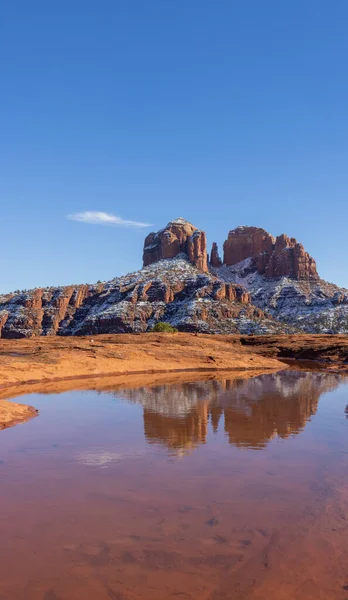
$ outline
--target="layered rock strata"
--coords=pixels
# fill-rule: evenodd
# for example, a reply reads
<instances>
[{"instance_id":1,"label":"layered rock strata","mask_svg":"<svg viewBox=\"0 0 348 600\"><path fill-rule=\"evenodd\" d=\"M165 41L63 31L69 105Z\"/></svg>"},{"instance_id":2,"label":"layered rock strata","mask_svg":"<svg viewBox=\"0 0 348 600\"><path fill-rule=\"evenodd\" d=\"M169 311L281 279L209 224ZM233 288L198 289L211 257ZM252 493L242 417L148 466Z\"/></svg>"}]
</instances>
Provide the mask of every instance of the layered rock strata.
<instances>
[{"instance_id":1,"label":"layered rock strata","mask_svg":"<svg viewBox=\"0 0 348 600\"><path fill-rule=\"evenodd\" d=\"M203 273L191 264L187 258L180 256L170 260L166 259L150 265L137 272L94 286L71 286L60 288L40 289L0 297L0 336L6 338L30 337L37 335L87 335L103 333L128 333L149 331L157 321L166 321L184 331L222 332L226 333L263 331L266 321L275 333L278 329L277 323L265 320L263 311L252 305L250 295L243 286L221 280L209 273Z\"/></svg>"}]
</instances>

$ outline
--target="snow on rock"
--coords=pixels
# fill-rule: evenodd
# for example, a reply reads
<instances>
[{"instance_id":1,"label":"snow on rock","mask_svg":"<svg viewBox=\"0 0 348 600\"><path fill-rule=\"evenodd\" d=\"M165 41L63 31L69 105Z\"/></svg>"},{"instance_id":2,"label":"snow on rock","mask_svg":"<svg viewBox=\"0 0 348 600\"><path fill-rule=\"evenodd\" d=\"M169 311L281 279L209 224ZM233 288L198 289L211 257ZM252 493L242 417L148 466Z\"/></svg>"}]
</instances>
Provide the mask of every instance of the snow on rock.
<instances>
[{"instance_id":1,"label":"snow on rock","mask_svg":"<svg viewBox=\"0 0 348 600\"><path fill-rule=\"evenodd\" d=\"M0 296L0 332L3 337L29 337L35 335L89 335L101 333L120 333L143 332L150 330L157 321L165 320L182 331L199 331L211 333L253 333L276 332L285 328L272 319L265 319L262 311L250 303L250 296L242 286L223 281L210 273L203 272L192 265L185 253L174 258L162 260L151 264L138 271L100 284L41 289Z\"/></svg>"},{"instance_id":2,"label":"snow on rock","mask_svg":"<svg viewBox=\"0 0 348 600\"><path fill-rule=\"evenodd\" d=\"M223 265L217 268L210 268L213 274L224 281L242 285L250 292L252 303L282 323L286 323L297 328L301 331L311 333L348 333L348 290L344 289L320 279L316 281L305 281L282 277L271 279L258 273L251 258L248 258L232 266Z\"/></svg>"}]
</instances>

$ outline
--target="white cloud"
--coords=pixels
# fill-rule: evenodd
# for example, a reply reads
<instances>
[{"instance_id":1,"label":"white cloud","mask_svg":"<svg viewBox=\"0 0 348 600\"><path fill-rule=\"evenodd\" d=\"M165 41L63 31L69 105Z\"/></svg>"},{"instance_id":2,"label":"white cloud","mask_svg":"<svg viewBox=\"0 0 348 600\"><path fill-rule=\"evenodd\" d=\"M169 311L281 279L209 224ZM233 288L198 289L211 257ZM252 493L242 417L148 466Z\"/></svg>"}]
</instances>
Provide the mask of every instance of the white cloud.
<instances>
[{"instance_id":1,"label":"white cloud","mask_svg":"<svg viewBox=\"0 0 348 600\"><path fill-rule=\"evenodd\" d=\"M89 224L104 225L118 226L125 227L134 227L141 228L150 227L151 224L129 220L122 219L122 218L108 213L95 211L85 211L85 212L70 214L67 218L71 220Z\"/></svg>"}]
</instances>

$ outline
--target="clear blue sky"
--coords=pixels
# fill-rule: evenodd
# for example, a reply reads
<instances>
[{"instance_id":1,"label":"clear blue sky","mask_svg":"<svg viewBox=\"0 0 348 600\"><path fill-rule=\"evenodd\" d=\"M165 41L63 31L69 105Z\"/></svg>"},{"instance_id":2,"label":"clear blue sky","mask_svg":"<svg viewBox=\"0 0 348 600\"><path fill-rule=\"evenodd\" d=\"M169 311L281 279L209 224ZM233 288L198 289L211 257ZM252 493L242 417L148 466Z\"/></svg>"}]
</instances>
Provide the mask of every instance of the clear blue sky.
<instances>
[{"instance_id":1,"label":"clear blue sky","mask_svg":"<svg viewBox=\"0 0 348 600\"><path fill-rule=\"evenodd\" d=\"M58 0L14 0L2 3L0 19L1 84L0 117L0 179L1 217L0 290L104 280L140 267L143 238L151 229L157 229L180 215L207 231L209 244L215 240L221 245L229 229L245 224L262 226L274 235L284 232L299 239L316 259L322 277L348 287L346 238L348 223L348 0L243 0ZM87 211L105 212L127 220L155 225L151 228L85 223L67 219L68 215Z\"/></svg>"}]
</instances>

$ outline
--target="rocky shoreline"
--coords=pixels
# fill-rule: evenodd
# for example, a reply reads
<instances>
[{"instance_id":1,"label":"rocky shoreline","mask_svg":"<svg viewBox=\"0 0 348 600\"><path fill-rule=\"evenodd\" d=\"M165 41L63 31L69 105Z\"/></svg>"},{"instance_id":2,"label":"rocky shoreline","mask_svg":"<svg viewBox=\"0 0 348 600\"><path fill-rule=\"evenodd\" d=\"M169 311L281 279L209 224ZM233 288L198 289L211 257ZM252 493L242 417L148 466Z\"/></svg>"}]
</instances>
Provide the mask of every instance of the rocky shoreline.
<instances>
[{"instance_id":1,"label":"rocky shoreline","mask_svg":"<svg viewBox=\"0 0 348 600\"><path fill-rule=\"evenodd\" d=\"M252 377L259 374L289 368L288 361L313 361L312 366L323 370L348 373L348 336L306 335L256 336L191 334L187 333L167 334L152 334L133 335L102 335L94 337L52 337L15 340L0 340L0 358L2 367L0 375L0 397L4 399L28 393L51 390L65 391L69 389L87 389L120 383L135 387L160 378L163 383L175 376L192 378L213 377L218 378L222 372L228 372L231 377ZM37 414L34 408L0 400L0 429L28 419Z\"/></svg>"}]
</instances>

